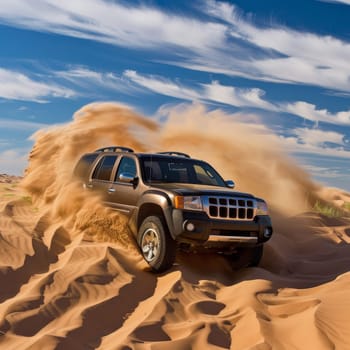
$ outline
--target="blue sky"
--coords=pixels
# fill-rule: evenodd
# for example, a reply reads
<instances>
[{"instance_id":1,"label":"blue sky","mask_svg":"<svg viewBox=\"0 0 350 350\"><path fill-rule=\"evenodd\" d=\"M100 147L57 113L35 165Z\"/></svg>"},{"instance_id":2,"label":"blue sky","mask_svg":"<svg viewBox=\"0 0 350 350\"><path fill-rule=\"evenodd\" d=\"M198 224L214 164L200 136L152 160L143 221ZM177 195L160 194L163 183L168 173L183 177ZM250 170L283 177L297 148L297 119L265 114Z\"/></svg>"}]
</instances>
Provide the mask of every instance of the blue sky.
<instances>
[{"instance_id":1,"label":"blue sky","mask_svg":"<svg viewBox=\"0 0 350 350\"><path fill-rule=\"evenodd\" d=\"M209 109L220 108L227 112L258 116L260 122L277 134L285 148L321 183L350 190L350 24L350 0L325 1L309 0L166 1L60 0L1 0L0 12L0 173L4 172L20 174L26 166L27 155L32 145L30 135L41 127L69 121L75 111L85 104L96 101L119 101L130 105L146 115L153 115L164 105L196 101L206 104Z\"/></svg>"}]
</instances>

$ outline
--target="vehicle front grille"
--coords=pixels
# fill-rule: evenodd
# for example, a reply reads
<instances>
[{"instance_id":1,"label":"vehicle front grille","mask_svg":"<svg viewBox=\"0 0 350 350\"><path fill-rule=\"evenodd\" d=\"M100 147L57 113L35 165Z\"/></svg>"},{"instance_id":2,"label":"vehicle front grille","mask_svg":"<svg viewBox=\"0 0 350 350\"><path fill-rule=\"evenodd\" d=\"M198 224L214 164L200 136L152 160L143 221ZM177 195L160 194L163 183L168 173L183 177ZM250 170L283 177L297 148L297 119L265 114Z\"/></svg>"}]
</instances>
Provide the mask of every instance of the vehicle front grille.
<instances>
[{"instance_id":1,"label":"vehicle front grille","mask_svg":"<svg viewBox=\"0 0 350 350\"><path fill-rule=\"evenodd\" d=\"M203 201L204 207L206 212L210 218L218 219L235 220L241 220L252 221L255 215L257 206L255 199L235 197L211 196L204 196Z\"/></svg>"}]
</instances>

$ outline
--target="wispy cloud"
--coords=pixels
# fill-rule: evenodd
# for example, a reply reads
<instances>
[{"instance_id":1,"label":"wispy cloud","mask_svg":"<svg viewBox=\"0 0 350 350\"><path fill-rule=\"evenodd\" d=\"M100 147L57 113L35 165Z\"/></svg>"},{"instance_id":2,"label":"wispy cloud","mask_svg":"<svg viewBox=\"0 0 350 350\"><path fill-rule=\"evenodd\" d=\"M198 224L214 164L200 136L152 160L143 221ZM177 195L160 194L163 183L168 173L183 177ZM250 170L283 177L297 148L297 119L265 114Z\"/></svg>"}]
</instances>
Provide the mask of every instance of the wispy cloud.
<instances>
[{"instance_id":1,"label":"wispy cloud","mask_svg":"<svg viewBox=\"0 0 350 350\"><path fill-rule=\"evenodd\" d=\"M241 107L250 107L259 108L267 110L277 110L276 106L261 98L265 95L265 91L258 88L240 88L232 86L227 86L221 85L218 81L214 81L210 84L203 84L204 90L204 97L209 100L214 102L218 102L234 106Z\"/></svg>"},{"instance_id":2,"label":"wispy cloud","mask_svg":"<svg viewBox=\"0 0 350 350\"><path fill-rule=\"evenodd\" d=\"M0 128L3 129L11 130L28 131L32 132L37 130L40 129L45 128L49 126L48 124L34 122L21 120L9 119L5 119L1 118L0 121Z\"/></svg>"},{"instance_id":3,"label":"wispy cloud","mask_svg":"<svg viewBox=\"0 0 350 350\"><path fill-rule=\"evenodd\" d=\"M343 177L344 175L344 169L339 167L338 168L326 167L322 167L308 164L304 164L303 167L310 173L314 176L327 179L328 178L336 178Z\"/></svg>"},{"instance_id":4,"label":"wispy cloud","mask_svg":"<svg viewBox=\"0 0 350 350\"><path fill-rule=\"evenodd\" d=\"M289 152L297 154L299 153L318 155L325 157L350 158L350 152L349 141L343 134L331 131L317 129L301 128L297 128L290 132L290 136L281 136L280 138L283 144Z\"/></svg>"},{"instance_id":5,"label":"wispy cloud","mask_svg":"<svg viewBox=\"0 0 350 350\"><path fill-rule=\"evenodd\" d=\"M34 80L24 74L14 71L0 68L0 98L12 100L16 100L33 101L41 103L47 102L47 98L52 97L63 97L68 98L74 96L75 93L70 89L53 84L43 82Z\"/></svg>"},{"instance_id":6,"label":"wispy cloud","mask_svg":"<svg viewBox=\"0 0 350 350\"><path fill-rule=\"evenodd\" d=\"M63 79L86 90L92 90L96 91L96 86L100 88L106 89L117 90L127 92L129 89L126 81L122 78L111 72L99 72L88 68L83 66L75 66L77 67L72 67L66 70L59 71L51 73L56 77Z\"/></svg>"},{"instance_id":7,"label":"wispy cloud","mask_svg":"<svg viewBox=\"0 0 350 350\"><path fill-rule=\"evenodd\" d=\"M345 139L346 141L345 135L337 132L317 129L301 128L297 128L293 130L299 141L303 144L315 146L323 146L328 143L343 146L345 145Z\"/></svg>"},{"instance_id":8,"label":"wispy cloud","mask_svg":"<svg viewBox=\"0 0 350 350\"><path fill-rule=\"evenodd\" d=\"M151 75L146 76L140 74L133 70L127 70L123 72L123 76L129 79L133 82L153 92L164 95L191 101L196 100L200 100L201 98L200 94L195 90L184 86L179 83L174 82L169 79L163 77Z\"/></svg>"},{"instance_id":9,"label":"wispy cloud","mask_svg":"<svg viewBox=\"0 0 350 350\"><path fill-rule=\"evenodd\" d=\"M281 106L281 110L301 117L315 122L324 122L332 124L341 125L350 125L350 110L346 111L341 111L336 113L332 113L325 109L317 109L316 105L301 101L297 101L299 102L290 103Z\"/></svg>"},{"instance_id":10,"label":"wispy cloud","mask_svg":"<svg viewBox=\"0 0 350 350\"><path fill-rule=\"evenodd\" d=\"M263 90L255 88L248 88L244 89L230 86L221 85L218 81L214 81L209 84L200 84L194 87L188 87L183 85L178 81L174 81L158 76L151 75L147 76L143 75L131 70L124 71L124 77L128 78L133 82L148 89L153 92L164 95L191 101L198 101L216 103L221 103L237 107L249 107L260 108L270 110L276 110L276 107L261 98L264 94Z\"/></svg>"},{"instance_id":11,"label":"wispy cloud","mask_svg":"<svg viewBox=\"0 0 350 350\"><path fill-rule=\"evenodd\" d=\"M104 0L63 0L59 1L51 0L28 1L22 0L3 0L0 9L0 16L3 23L11 24L29 29L56 33L81 38L94 40L122 46L148 48L166 44L180 46L189 48L218 47L223 43L225 32L225 27L217 23L209 23L189 18L167 14L155 8L147 7L143 5L139 6L126 5Z\"/></svg>"},{"instance_id":12,"label":"wispy cloud","mask_svg":"<svg viewBox=\"0 0 350 350\"><path fill-rule=\"evenodd\" d=\"M206 5L207 13L227 22L230 27L230 34L233 39L237 39L255 46L257 51L247 63L239 62L240 67L244 73L249 75L249 69L254 76L269 80L274 79L282 82L301 83L330 87L339 90L348 90L350 86L349 74L350 50L350 44L331 36L323 36L311 33L293 30L287 27L258 27L251 21L245 19L237 8L233 5L212 0L207 0Z\"/></svg>"},{"instance_id":13,"label":"wispy cloud","mask_svg":"<svg viewBox=\"0 0 350 350\"><path fill-rule=\"evenodd\" d=\"M236 6L228 3L211 0L200 2L200 10L208 15L209 20L203 21L193 17L163 11L157 8L144 5L129 5L103 0L64 0L60 1L48 0L29 1L21 0L2 0L0 10L0 23L25 28L103 42L114 45L138 49L145 49L153 51L155 60L162 60L175 65L197 70L220 73L232 76L241 76L253 79L290 83L298 83L316 85L342 91L350 91L350 43L331 36L325 36L291 29L287 27L268 24L263 27L257 25L241 13ZM177 50L165 50L170 47Z\"/></svg>"},{"instance_id":14,"label":"wispy cloud","mask_svg":"<svg viewBox=\"0 0 350 350\"><path fill-rule=\"evenodd\" d=\"M220 103L236 107L256 108L274 112L287 113L312 121L316 123L322 122L335 125L350 125L350 111L340 111L336 113L332 113L325 109L318 109L316 105L303 101L298 101L289 103L279 102L272 103L263 98L265 94L264 90L256 88L241 88L223 85L217 81L213 81L209 84L198 84L191 87L186 86L178 80L171 80L164 77L153 75L143 75L131 70L127 70L123 73L123 77L128 79L132 82L153 92L164 95L185 100L194 101L200 101L206 103Z\"/></svg>"},{"instance_id":15,"label":"wispy cloud","mask_svg":"<svg viewBox=\"0 0 350 350\"><path fill-rule=\"evenodd\" d=\"M350 0L320 0L318 1L333 3L340 3L348 5L350 5Z\"/></svg>"}]
</instances>

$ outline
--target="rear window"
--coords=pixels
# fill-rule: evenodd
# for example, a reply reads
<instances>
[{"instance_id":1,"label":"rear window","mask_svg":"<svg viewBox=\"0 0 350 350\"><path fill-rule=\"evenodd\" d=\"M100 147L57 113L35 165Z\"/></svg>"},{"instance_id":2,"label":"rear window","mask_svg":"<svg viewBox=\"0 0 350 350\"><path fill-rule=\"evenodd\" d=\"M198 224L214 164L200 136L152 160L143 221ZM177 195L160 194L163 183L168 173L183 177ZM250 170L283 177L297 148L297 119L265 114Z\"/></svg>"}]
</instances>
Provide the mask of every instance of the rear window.
<instances>
[{"instance_id":1,"label":"rear window","mask_svg":"<svg viewBox=\"0 0 350 350\"><path fill-rule=\"evenodd\" d=\"M92 178L98 180L109 181L111 176L111 175L117 156L112 155L114 156L106 156L101 158L98 163L93 173Z\"/></svg>"},{"instance_id":2,"label":"rear window","mask_svg":"<svg viewBox=\"0 0 350 350\"><path fill-rule=\"evenodd\" d=\"M76 166L74 170L74 175L80 177L82 177L87 176L89 171L90 167L95 160L97 158L98 154L88 154L81 157L81 158Z\"/></svg>"}]
</instances>

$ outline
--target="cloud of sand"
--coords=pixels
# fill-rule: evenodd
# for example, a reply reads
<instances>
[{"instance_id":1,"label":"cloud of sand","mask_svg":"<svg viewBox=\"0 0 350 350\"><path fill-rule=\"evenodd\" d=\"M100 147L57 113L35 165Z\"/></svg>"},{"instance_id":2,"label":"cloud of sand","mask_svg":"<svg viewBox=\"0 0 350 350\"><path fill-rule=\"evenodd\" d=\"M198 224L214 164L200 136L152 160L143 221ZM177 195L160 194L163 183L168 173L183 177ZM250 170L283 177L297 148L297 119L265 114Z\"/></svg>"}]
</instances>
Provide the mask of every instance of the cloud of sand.
<instances>
[{"instance_id":1,"label":"cloud of sand","mask_svg":"<svg viewBox=\"0 0 350 350\"><path fill-rule=\"evenodd\" d=\"M154 151L175 150L190 153L193 157L203 159L215 166L225 177L234 179L237 184L237 190L250 192L267 200L270 205L278 211L289 214L307 209L317 187L309 178L308 174L291 161L281 149L278 138L263 127L238 121L234 117L219 110L209 112L201 105L182 105L162 111L162 122L139 115L129 107L113 103L96 103L85 106L75 113L72 121L66 124L38 131L33 137L35 144L30 155L29 163L23 183L24 188L31 194L37 205L46 208L53 221L63 222L77 232L87 232L92 235L115 236L125 234L125 218L104 207L98 197L83 190L80 183L72 179L72 172L78 160L83 154L107 145L120 145L129 147L141 152Z\"/></svg>"},{"instance_id":2,"label":"cloud of sand","mask_svg":"<svg viewBox=\"0 0 350 350\"><path fill-rule=\"evenodd\" d=\"M203 105L198 104L189 106L182 105L165 111L166 121L162 127L161 138L161 147L165 149L173 149L189 153L194 157L208 161L227 179L233 179L236 183L236 190L250 192L265 199L274 209L287 215L299 213L308 209L313 205L319 188L311 179L309 175L290 158L284 150L279 138L256 120L251 123L244 122L231 115L227 114L220 110L207 111Z\"/></svg>"},{"instance_id":3,"label":"cloud of sand","mask_svg":"<svg viewBox=\"0 0 350 350\"><path fill-rule=\"evenodd\" d=\"M78 160L84 153L92 151L105 145L116 144L126 144L138 150L145 150L144 146L130 130L144 129L149 132L157 130L157 125L153 122L138 115L129 108L121 105L106 103L102 104L91 104L82 108L74 114L72 121L64 125L38 131L33 137L35 143L29 158L29 164L22 185L32 196L37 205L47 210L51 222L58 222L68 227L73 235L83 232L98 237L104 237L108 236L119 239L125 235L125 217L106 208L102 204L98 196L84 191L80 183L72 178L72 172Z\"/></svg>"}]
</instances>

